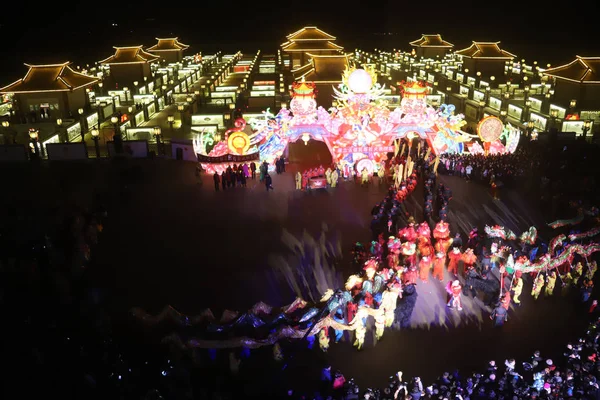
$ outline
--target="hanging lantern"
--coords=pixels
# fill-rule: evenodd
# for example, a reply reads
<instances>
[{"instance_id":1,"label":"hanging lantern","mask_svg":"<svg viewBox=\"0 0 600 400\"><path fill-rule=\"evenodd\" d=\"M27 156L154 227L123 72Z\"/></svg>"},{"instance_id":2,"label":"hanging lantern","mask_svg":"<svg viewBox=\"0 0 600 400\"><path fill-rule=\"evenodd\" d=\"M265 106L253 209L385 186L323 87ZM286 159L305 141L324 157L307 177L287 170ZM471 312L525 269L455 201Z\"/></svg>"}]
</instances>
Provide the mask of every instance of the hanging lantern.
<instances>
[{"instance_id":1,"label":"hanging lantern","mask_svg":"<svg viewBox=\"0 0 600 400\"><path fill-rule=\"evenodd\" d=\"M301 138L302 138L303 141L305 145L307 145L310 139L310 135L307 133L303 133Z\"/></svg>"}]
</instances>

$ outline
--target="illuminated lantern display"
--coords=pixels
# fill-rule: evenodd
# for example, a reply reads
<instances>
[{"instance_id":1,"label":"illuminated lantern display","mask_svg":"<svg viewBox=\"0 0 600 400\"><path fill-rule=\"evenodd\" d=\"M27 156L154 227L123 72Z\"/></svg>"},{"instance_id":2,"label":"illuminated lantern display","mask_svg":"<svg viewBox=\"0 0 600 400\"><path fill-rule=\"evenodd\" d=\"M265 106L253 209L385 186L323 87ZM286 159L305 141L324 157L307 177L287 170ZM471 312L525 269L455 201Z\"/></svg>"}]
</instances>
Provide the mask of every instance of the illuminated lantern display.
<instances>
[{"instance_id":1,"label":"illuminated lantern display","mask_svg":"<svg viewBox=\"0 0 600 400\"><path fill-rule=\"evenodd\" d=\"M246 136L236 135L244 130L237 126L227 138L224 146L216 145L208 156L219 155L219 152L228 151L235 154L254 154L257 150L261 161L265 161L271 165L276 158L282 155L289 143L293 143L300 139L306 144L311 140L323 141L331 152L333 161L341 167L345 165L365 167L372 173L377 165L386 159L388 153L393 152L395 140L426 140L435 156L444 153L460 153L464 151L466 142L470 142L473 137L460 129L466 124L462 114L455 114L455 106L442 104L437 109L427 104L427 96L431 89L423 82L402 83L402 99L399 107L391 109L385 95L385 87L378 82L375 67L366 64L363 69L347 68L342 75L342 83L333 88L335 106L327 110L317 104L315 98L315 84L303 80L292 85L290 108L283 108L275 115L267 109L262 116L248 121L253 132ZM515 140L508 142L508 133L506 150L514 148Z\"/></svg>"},{"instance_id":2,"label":"illuminated lantern display","mask_svg":"<svg viewBox=\"0 0 600 400\"><path fill-rule=\"evenodd\" d=\"M363 94L368 92L373 86L373 79L370 73L363 69L357 69L350 73L347 80L348 87L351 91L357 94Z\"/></svg>"},{"instance_id":3,"label":"illuminated lantern display","mask_svg":"<svg viewBox=\"0 0 600 400\"><path fill-rule=\"evenodd\" d=\"M480 153L493 155L498 154L515 153L520 137L520 131L515 127L509 124L504 124L498 117L492 116L487 116L480 121L477 127L477 133L483 144L483 148L477 144L472 144L468 146L470 153ZM503 138L506 144L501 143Z\"/></svg>"},{"instance_id":4,"label":"illuminated lantern display","mask_svg":"<svg viewBox=\"0 0 600 400\"><path fill-rule=\"evenodd\" d=\"M487 116L480 121L477 127L477 132L480 139L484 142L493 142L499 139L502 134L504 127L503 122L498 118L494 116Z\"/></svg>"},{"instance_id":5,"label":"illuminated lantern display","mask_svg":"<svg viewBox=\"0 0 600 400\"><path fill-rule=\"evenodd\" d=\"M250 140L247 134L243 132L238 131L231 133L228 137L228 148L232 153L242 155L246 153L250 147Z\"/></svg>"}]
</instances>

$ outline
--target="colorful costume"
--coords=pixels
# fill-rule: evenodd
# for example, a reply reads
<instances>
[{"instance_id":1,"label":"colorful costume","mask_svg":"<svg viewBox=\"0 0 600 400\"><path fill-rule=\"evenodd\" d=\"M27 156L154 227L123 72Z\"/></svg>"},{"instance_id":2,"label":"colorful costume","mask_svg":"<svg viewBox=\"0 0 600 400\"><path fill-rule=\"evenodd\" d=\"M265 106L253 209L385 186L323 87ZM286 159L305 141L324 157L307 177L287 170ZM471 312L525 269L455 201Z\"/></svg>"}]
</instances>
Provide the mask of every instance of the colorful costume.
<instances>
[{"instance_id":1,"label":"colorful costume","mask_svg":"<svg viewBox=\"0 0 600 400\"><path fill-rule=\"evenodd\" d=\"M361 184L368 184L369 182L369 173L367 169L366 168L363 168L362 172L361 170Z\"/></svg>"},{"instance_id":2,"label":"colorful costume","mask_svg":"<svg viewBox=\"0 0 600 400\"><path fill-rule=\"evenodd\" d=\"M429 271L430 271L432 265L432 261L430 256L423 256L419 262L419 279L425 282L428 282Z\"/></svg>"},{"instance_id":3,"label":"colorful costume","mask_svg":"<svg viewBox=\"0 0 600 400\"><path fill-rule=\"evenodd\" d=\"M332 172L331 168L329 168L325 171L325 175L326 179L328 185L331 186L332 180Z\"/></svg>"},{"instance_id":4,"label":"colorful costume","mask_svg":"<svg viewBox=\"0 0 600 400\"><path fill-rule=\"evenodd\" d=\"M474 253L472 248L467 248L463 254L462 256L462 260L464 264L464 267L465 271L472 267L476 263L477 259L476 255Z\"/></svg>"},{"instance_id":5,"label":"colorful costume","mask_svg":"<svg viewBox=\"0 0 600 400\"><path fill-rule=\"evenodd\" d=\"M462 307L461 298L462 287L457 279L448 283L447 287L447 291L451 296L451 297L447 305L448 307L455 308L459 311L462 311Z\"/></svg>"},{"instance_id":6,"label":"colorful costume","mask_svg":"<svg viewBox=\"0 0 600 400\"><path fill-rule=\"evenodd\" d=\"M296 174L295 180L296 186L296 190L301 190L302 188L302 183L303 179L301 173L298 171Z\"/></svg>"},{"instance_id":7,"label":"colorful costume","mask_svg":"<svg viewBox=\"0 0 600 400\"><path fill-rule=\"evenodd\" d=\"M437 252L435 257L433 269L433 277L439 279L437 280L443 281L443 274L446 261L446 256L445 254L441 252Z\"/></svg>"},{"instance_id":8,"label":"colorful costume","mask_svg":"<svg viewBox=\"0 0 600 400\"><path fill-rule=\"evenodd\" d=\"M395 317L395 311L397 304L397 300L400 295L401 291L401 287L399 283L394 283L387 288L383 293L381 306L384 311L385 323L385 327L391 327L394 321Z\"/></svg>"},{"instance_id":9,"label":"colorful costume","mask_svg":"<svg viewBox=\"0 0 600 400\"><path fill-rule=\"evenodd\" d=\"M556 272L552 270L552 273L548 276L545 291L546 296L548 296L552 295L554 290L557 277Z\"/></svg>"},{"instance_id":10,"label":"colorful costume","mask_svg":"<svg viewBox=\"0 0 600 400\"><path fill-rule=\"evenodd\" d=\"M449 237L450 235L449 224L443 221L439 221L433 232L433 236L436 240L436 245L438 242L440 247L441 245L441 250L446 254L452 243L453 239Z\"/></svg>"},{"instance_id":11,"label":"colorful costume","mask_svg":"<svg viewBox=\"0 0 600 400\"><path fill-rule=\"evenodd\" d=\"M401 240L406 241L413 243L417 240L418 235L414 225L414 219L413 217L409 217L407 226L399 231L398 235Z\"/></svg>"},{"instance_id":12,"label":"colorful costume","mask_svg":"<svg viewBox=\"0 0 600 400\"><path fill-rule=\"evenodd\" d=\"M538 273L533 285L531 295L536 299L536 301L539 296L544 285L544 276L542 273Z\"/></svg>"},{"instance_id":13,"label":"colorful costume","mask_svg":"<svg viewBox=\"0 0 600 400\"><path fill-rule=\"evenodd\" d=\"M586 273L586 279L591 280L593 279L598 267L597 268L597 264L595 261L591 261L588 265L588 270Z\"/></svg>"},{"instance_id":14,"label":"colorful costume","mask_svg":"<svg viewBox=\"0 0 600 400\"><path fill-rule=\"evenodd\" d=\"M501 300L501 306L505 308L507 310L509 309L511 300L511 296L509 291L506 291L504 295Z\"/></svg>"},{"instance_id":15,"label":"colorful costume","mask_svg":"<svg viewBox=\"0 0 600 400\"><path fill-rule=\"evenodd\" d=\"M407 242L402 244L401 249L402 253L404 257L404 265L416 266L416 245L413 243Z\"/></svg>"},{"instance_id":16,"label":"colorful costume","mask_svg":"<svg viewBox=\"0 0 600 400\"><path fill-rule=\"evenodd\" d=\"M449 261L448 266L448 272L453 274L456 275L458 274L458 269L459 261L462 259L463 255L458 247L453 247L453 248L448 254Z\"/></svg>"},{"instance_id":17,"label":"colorful costume","mask_svg":"<svg viewBox=\"0 0 600 400\"><path fill-rule=\"evenodd\" d=\"M417 228L417 235L418 239L422 237L424 237L430 240L431 240L431 231L429 226L427 222L423 221Z\"/></svg>"},{"instance_id":18,"label":"colorful costume","mask_svg":"<svg viewBox=\"0 0 600 400\"><path fill-rule=\"evenodd\" d=\"M319 345L321 349L323 352L327 352L329 345L328 327L325 327L319 331Z\"/></svg>"},{"instance_id":19,"label":"colorful costume","mask_svg":"<svg viewBox=\"0 0 600 400\"><path fill-rule=\"evenodd\" d=\"M403 282L404 285L409 285L411 284L416 286L418 274L416 266L409 266L408 270L406 271L402 274Z\"/></svg>"},{"instance_id":20,"label":"colorful costume","mask_svg":"<svg viewBox=\"0 0 600 400\"><path fill-rule=\"evenodd\" d=\"M366 272L366 278L362 284L362 292L364 299L358 304L362 305L365 304L371 306L374 304L369 304L369 297L372 297L375 307L379 305L381 301L382 294L381 292L384 286L383 276L376 274L378 267L378 262L374 259L369 259L365 264L364 269Z\"/></svg>"},{"instance_id":21,"label":"colorful costume","mask_svg":"<svg viewBox=\"0 0 600 400\"><path fill-rule=\"evenodd\" d=\"M519 304L521 303L519 297L521 295L523 287L523 280L521 276L521 271L516 271L515 274L515 279L514 284L512 289L513 291L513 300L515 304Z\"/></svg>"},{"instance_id":22,"label":"colorful costume","mask_svg":"<svg viewBox=\"0 0 600 400\"><path fill-rule=\"evenodd\" d=\"M352 324L356 324L355 335L355 341L353 345L357 347L358 351L362 348L366 334L366 315L359 312L356 316Z\"/></svg>"},{"instance_id":23,"label":"colorful costume","mask_svg":"<svg viewBox=\"0 0 600 400\"><path fill-rule=\"evenodd\" d=\"M339 179L339 175L336 169L332 172L331 179L331 187L333 188L337 187L338 179Z\"/></svg>"}]
</instances>

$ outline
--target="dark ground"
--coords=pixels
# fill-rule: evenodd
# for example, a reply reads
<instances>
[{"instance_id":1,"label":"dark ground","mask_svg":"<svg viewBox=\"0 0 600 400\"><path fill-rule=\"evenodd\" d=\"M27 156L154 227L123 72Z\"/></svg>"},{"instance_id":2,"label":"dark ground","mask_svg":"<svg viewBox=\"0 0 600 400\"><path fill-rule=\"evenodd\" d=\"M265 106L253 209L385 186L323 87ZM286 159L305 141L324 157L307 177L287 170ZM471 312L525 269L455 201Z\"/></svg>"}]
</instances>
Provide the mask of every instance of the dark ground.
<instances>
[{"instance_id":1,"label":"dark ground","mask_svg":"<svg viewBox=\"0 0 600 400\"><path fill-rule=\"evenodd\" d=\"M296 295L293 286L298 280L291 271L297 267L298 259L289 248L294 238L308 248L315 246L310 241L326 232L326 240L345 257L333 265L317 262L324 277L316 281L320 288L341 284L352 271L349 265L349 251L355 241L370 241L369 220L371 207L384 196L386 188L374 184L367 188L348 182L333 190L306 193L293 191L293 164L284 175L273 175L274 191L267 193L263 186L249 180L248 187L215 192L211 176L204 176L200 185L195 174L195 165L168 160L129 160L117 163L113 161L59 164L38 170L29 166L15 167L16 172L5 177L11 194L4 197L4 204L18 204L42 215L45 209L64 203L91 204L95 193L105 194L109 215L91 271L91 280L110 297L116 335L131 343L137 343L139 351L149 351L145 344L154 344L157 335L143 331L128 313L131 307L140 307L154 314L169 304L184 314L194 315L209 306L218 319L225 309L244 311L260 300L275 306L290 303ZM363 387L383 386L395 371L402 370L406 377L420 375L426 383L444 371L456 368L466 372L482 367L491 359L514 358L525 361L537 348L546 356L559 355L567 342L579 336L587 324L580 305L557 295L534 302L529 295L531 283L527 281L523 294L523 306L509 315L509 323L501 330L493 329L490 322L481 328L474 324L462 324L456 328L436 327L386 332L381 343L357 353L348 343L333 344L326 356L318 350L300 353L289 362L289 368L301 379L318 379L316 359L330 363ZM450 218L451 230L468 229L475 224L502 224L519 233L533 223L539 226L544 220L533 201L525 201L526 196L508 190L502 193L500 202L494 201L483 186L454 177L441 177L453 190ZM308 146L298 143L290 151L290 157L305 164L316 161L306 159L304 154L315 148L312 141ZM420 219L419 201L422 197L420 186L407 206ZM320 152L323 164L327 163L327 154Z\"/></svg>"}]
</instances>

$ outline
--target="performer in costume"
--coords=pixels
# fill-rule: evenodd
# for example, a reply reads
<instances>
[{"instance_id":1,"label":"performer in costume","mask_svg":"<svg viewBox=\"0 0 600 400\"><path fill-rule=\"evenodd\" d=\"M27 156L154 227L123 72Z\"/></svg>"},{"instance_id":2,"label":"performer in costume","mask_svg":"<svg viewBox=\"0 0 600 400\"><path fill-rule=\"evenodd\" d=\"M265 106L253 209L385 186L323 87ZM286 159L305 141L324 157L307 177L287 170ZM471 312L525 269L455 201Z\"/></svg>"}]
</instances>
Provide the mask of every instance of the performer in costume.
<instances>
[{"instance_id":1,"label":"performer in costume","mask_svg":"<svg viewBox=\"0 0 600 400\"><path fill-rule=\"evenodd\" d=\"M296 173L295 180L296 186L296 190L301 190L302 188L302 176L300 172L299 171Z\"/></svg>"},{"instance_id":2,"label":"performer in costume","mask_svg":"<svg viewBox=\"0 0 600 400\"><path fill-rule=\"evenodd\" d=\"M538 273L533 285L531 295L532 295L536 301L540 294L545 282L544 276L542 273Z\"/></svg>"},{"instance_id":3,"label":"performer in costume","mask_svg":"<svg viewBox=\"0 0 600 400\"><path fill-rule=\"evenodd\" d=\"M362 284L362 293L366 300L369 296L368 295L372 296L374 302L373 307L377 308L381 302L382 295L381 291L383 290L384 286L384 281L381 275L377 274L376 273L378 269L378 262L374 259L369 259L365 264L364 269L366 272L366 278Z\"/></svg>"},{"instance_id":4,"label":"performer in costume","mask_svg":"<svg viewBox=\"0 0 600 400\"><path fill-rule=\"evenodd\" d=\"M323 166L321 164L317 170L317 176L324 176L325 174L325 170Z\"/></svg>"},{"instance_id":5,"label":"performer in costume","mask_svg":"<svg viewBox=\"0 0 600 400\"><path fill-rule=\"evenodd\" d=\"M319 332L319 344L320 348L323 352L327 352L329 345L328 327L323 327Z\"/></svg>"},{"instance_id":6,"label":"performer in costume","mask_svg":"<svg viewBox=\"0 0 600 400\"><path fill-rule=\"evenodd\" d=\"M573 279L575 283L577 283L583 274L583 266L581 262L582 261L578 262L573 270Z\"/></svg>"},{"instance_id":7,"label":"performer in costume","mask_svg":"<svg viewBox=\"0 0 600 400\"><path fill-rule=\"evenodd\" d=\"M338 181L339 177L339 174L337 169L336 169L332 172L331 177L331 187L336 189Z\"/></svg>"},{"instance_id":8,"label":"performer in costume","mask_svg":"<svg viewBox=\"0 0 600 400\"><path fill-rule=\"evenodd\" d=\"M455 308L459 311L462 311L462 307L461 298L462 287L458 280L448 282L447 291L451 296L447 306L451 308Z\"/></svg>"},{"instance_id":9,"label":"performer in costume","mask_svg":"<svg viewBox=\"0 0 600 400\"><path fill-rule=\"evenodd\" d=\"M545 292L546 296L548 296L552 295L554 290L557 277L556 271L553 271L548 275L547 280L546 286L545 288Z\"/></svg>"},{"instance_id":10,"label":"performer in costume","mask_svg":"<svg viewBox=\"0 0 600 400\"><path fill-rule=\"evenodd\" d=\"M408 225L404 228L399 231L398 236L402 241L405 241L413 243L416 242L418 234L415 228L415 222L414 217L410 216L408 219Z\"/></svg>"},{"instance_id":11,"label":"performer in costume","mask_svg":"<svg viewBox=\"0 0 600 400\"><path fill-rule=\"evenodd\" d=\"M385 323L385 327L391 327L394 321L395 317L395 310L397 306L397 300L401 295L402 290L399 282L395 281L390 283L386 289L383 293L381 306L384 311Z\"/></svg>"},{"instance_id":12,"label":"performer in costume","mask_svg":"<svg viewBox=\"0 0 600 400\"><path fill-rule=\"evenodd\" d=\"M456 247L452 247L452 249L448 254L449 261L448 266L448 272L454 274L454 275L458 275L458 271L459 261L462 259L463 255L461 252L460 248Z\"/></svg>"},{"instance_id":13,"label":"performer in costume","mask_svg":"<svg viewBox=\"0 0 600 400\"><path fill-rule=\"evenodd\" d=\"M404 285L416 285L417 281L418 274L417 267L412 265L409 265L403 273L402 276Z\"/></svg>"},{"instance_id":14,"label":"performer in costume","mask_svg":"<svg viewBox=\"0 0 600 400\"><path fill-rule=\"evenodd\" d=\"M361 313L360 309L356 316L354 321L352 321L352 324L356 324L355 335L355 342L352 344L357 347L357 350L361 350L364 343L365 338L366 334L366 314Z\"/></svg>"},{"instance_id":15,"label":"performer in costume","mask_svg":"<svg viewBox=\"0 0 600 400\"><path fill-rule=\"evenodd\" d=\"M450 236L450 232L448 223L444 221L440 221L436 226L433 232L433 236L437 243L441 243L440 244L442 251L446 254L451 246L453 239L448 236Z\"/></svg>"},{"instance_id":16,"label":"performer in costume","mask_svg":"<svg viewBox=\"0 0 600 400\"><path fill-rule=\"evenodd\" d=\"M563 283L561 293L563 296L567 294L569 292L574 280L573 279L571 272L568 272L560 277Z\"/></svg>"},{"instance_id":17,"label":"performer in costume","mask_svg":"<svg viewBox=\"0 0 600 400\"><path fill-rule=\"evenodd\" d=\"M431 269L432 265L432 261L431 256L422 256L419 262L419 276L420 280L424 282L428 282L429 273Z\"/></svg>"},{"instance_id":18,"label":"performer in costume","mask_svg":"<svg viewBox=\"0 0 600 400\"><path fill-rule=\"evenodd\" d=\"M371 244L370 251L371 255L377 259L378 261L382 259L383 251L382 245L377 241L372 241Z\"/></svg>"},{"instance_id":19,"label":"performer in costume","mask_svg":"<svg viewBox=\"0 0 600 400\"><path fill-rule=\"evenodd\" d=\"M407 242L402 244L401 249L402 254L404 258L403 260L405 265L407 264L411 266L416 266L416 245L413 243Z\"/></svg>"},{"instance_id":20,"label":"performer in costume","mask_svg":"<svg viewBox=\"0 0 600 400\"><path fill-rule=\"evenodd\" d=\"M468 242L467 243L467 247L469 247L473 249L477 249L479 245L480 241L480 240L477 227L474 227L469 234Z\"/></svg>"},{"instance_id":21,"label":"performer in costume","mask_svg":"<svg viewBox=\"0 0 600 400\"><path fill-rule=\"evenodd\" d=\"M597 265L596 261L592 260L588 265L588 269L586 273L586 279L591 280L593 279L597 270Z\"/></svg>"},{"instance_id":22,"label":"performer in costume","mask_svg":"<svg viewBox=\"0 0 600 400\"><path fill-rule=\"evenodd\" d=\"M423 237L427 238L430 242L431 240L431 231L429 226L427 222L423 221L422 223L418 225L416 232L417 232L417 240L418 240Z\"/></svg>"},{"instance_id":23,"label":"performer in costume","mask_svg":"<svg viewBox=\"0 0 600 400\"><path fill-rule=\"evenodd\" d=\"M430 257L433 255L434 249L432 245L430 240L426 237L420 237L419 240L418 245L418 249L420 257Z\"/></svg>"},{"instance_id":24,"label":"performer in costume","mask_svg":"<svg viewBox=\"0 0 600 400\"><path fill-rule=\"evenodd\" d=\"M512 288L513 292L513 300L515 304L520 305L521 303L519 296L521 295L523 287L523 282L522 275L521 271L515 271L515 278L514 283Z\"/></svg>"},{"instance_id":25,"label":"performer in costume","mask_svg":"<svg viewBox=\"0 0 600 400\"><path fill-rule=\"evenodd\" d=\"M302 175L302 189L308 189L308 185L309 179L308 171L304 171L304 172ZM262 170L261 172L261 177L262 175Z\"/></svg>"},{"instance_id":26,"label":"performer in costume","mask_svg":"<svg viewBox=\"0 0 600 400\"><path fill-rule=\"evenodd\" d=\"M332 170L329 166L325 172L325 174L326 180L328 185L331 186L332 176Z\"/></svg>"},{"instance_id":27,"label":"performer in costume","mask_svg":"<svg viewBox=\"0 0 600 400\"><path fill-rule=\"evenodd\" d=\"M506 291L504 294L501 299L501 306L508 310L510 306L511 298L510 291Z\"/></svg>"},{"instance_id":28,"label":"performer in costume","mask_svg":"<svg viewBox=\"0 0 600 400\"><path fill-rule=\"evenodd\" d=\"M465 271L469 268L474 266L477 260L477 258L472 248L467 248L463 254L462 256L462 260L464 264L464 267Z\"/></svg>"},{"instance_id":29,"label":"performer in costume","mask_svg":"<svg viewBox=\"0 0 600 400\"><path fill-rule=\"evenodd\" d=\"M443 252L439 251L437 251L435 257L433 269L433 277L439 279L437 280L443 281L443 274L446 261L446 256Z\"/></svg>"}]
</instances>

